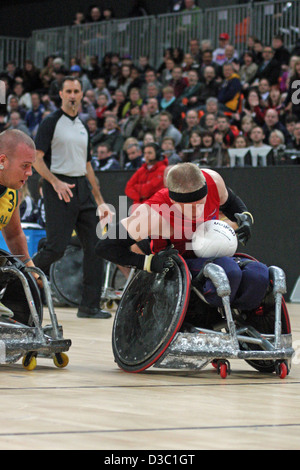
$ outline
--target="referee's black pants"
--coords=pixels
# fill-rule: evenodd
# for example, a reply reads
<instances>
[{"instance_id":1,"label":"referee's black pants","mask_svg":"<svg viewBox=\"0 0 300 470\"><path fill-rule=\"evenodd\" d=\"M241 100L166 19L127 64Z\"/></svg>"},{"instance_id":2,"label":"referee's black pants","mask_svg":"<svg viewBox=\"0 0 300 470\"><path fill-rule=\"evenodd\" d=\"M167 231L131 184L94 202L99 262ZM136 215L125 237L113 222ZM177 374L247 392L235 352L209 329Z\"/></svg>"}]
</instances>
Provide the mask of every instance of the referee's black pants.
<instances>
[{"instance_id":1,"label":"referee's black pants","mask_svg":"<svg viewBox=\"0 0 300 470\"><path fill-rule=\"evenodd\" d=\"M59 199L58 195L51 185L46 181L43 182L43 191L45 208L46 228L46 243L39 252L35 255L33 260L36 266L40 268L46 275L49 275L50 265L62 257L71 239L72 233L75 228L83 249L84 254L83 263L83 288L81 305L89 307L99 307L101 296L101 291L103 280L103 262L95 253L95 248L97 240L96 229L99 219L96 213L96 204L91 191L91 187L86 177L69 177L61 175L55 175L60 179L68 183L77 185L72 190L73 196L69 204Z\"/></svg>"}]
</instances>

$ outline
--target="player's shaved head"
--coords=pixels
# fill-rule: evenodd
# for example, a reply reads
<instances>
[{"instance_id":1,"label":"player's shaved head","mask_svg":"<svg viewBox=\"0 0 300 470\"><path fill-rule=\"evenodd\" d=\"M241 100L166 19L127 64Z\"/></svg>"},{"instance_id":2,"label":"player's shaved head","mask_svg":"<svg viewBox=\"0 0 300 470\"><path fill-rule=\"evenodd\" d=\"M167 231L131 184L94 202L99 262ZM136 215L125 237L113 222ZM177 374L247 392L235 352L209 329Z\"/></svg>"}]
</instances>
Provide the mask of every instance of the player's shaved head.
<instances>
[{"instance_id":1,"label":"player's shaved head","mask_svg":"<svg viewBox=\"0 0 300 470\"><path fill-rule=\"evenodd\" d=\"M35 145L33 140L26 134L19 130L14 129L10 130L6 130L0 134L0 154L6 154L8 158L14 156L16 148L20 145L24 145L34 150L35 150Z\"/></svg>"},{"instance_id":2,"label":"player's shaved head","mask_svg":"<svg viewBox=\"0 0 300 470\"><path fill-rule=\"evenodd\" d=\"M169 190L176 192L188 193L189 192L194 191L204 186L206 182L205 178L199 167L192 163L188 162L178 164L171 168L167 176L167 186Z\"/></svg>"}]
</instances>

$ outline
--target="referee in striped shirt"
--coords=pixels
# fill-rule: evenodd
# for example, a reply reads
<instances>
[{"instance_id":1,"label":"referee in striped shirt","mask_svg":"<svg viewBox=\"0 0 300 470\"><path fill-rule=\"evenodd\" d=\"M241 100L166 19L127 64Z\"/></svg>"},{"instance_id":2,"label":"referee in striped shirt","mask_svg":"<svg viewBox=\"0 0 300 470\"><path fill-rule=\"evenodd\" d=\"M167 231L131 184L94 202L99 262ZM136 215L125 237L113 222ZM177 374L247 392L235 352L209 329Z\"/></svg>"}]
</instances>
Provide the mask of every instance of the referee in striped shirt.
<instances>
[{"instance_id":1,"label":"referee in striped shirt","mask_svg":"<svg viewBox=\"0 0 300 470\"><path fill-rule=\"evenodd\" d=\"M97 206L101 208L101 214L109 217L112 215L103 200L96 177L92 168L89 147L89 135L86 128L78 116L78 109L83 96L82 85L79 79L66 76L62 83L60 95L62 102L61 108L47 117L41 122L35 140L37 152L36 157L35 169L44 178L43 189L45 208L47 242L43 248L34 256L34 264L48 274L51 264L62 257L70 240L74 227L80 240L84 253L83 266L83 287L81 304L78 309L77 316L83 318L108 318L112 315L100 309L101 291L103 280L103 261L95 255L95 246L97 241L96 228L99 221L96 212Z\"/></svg>"}]
</instances>

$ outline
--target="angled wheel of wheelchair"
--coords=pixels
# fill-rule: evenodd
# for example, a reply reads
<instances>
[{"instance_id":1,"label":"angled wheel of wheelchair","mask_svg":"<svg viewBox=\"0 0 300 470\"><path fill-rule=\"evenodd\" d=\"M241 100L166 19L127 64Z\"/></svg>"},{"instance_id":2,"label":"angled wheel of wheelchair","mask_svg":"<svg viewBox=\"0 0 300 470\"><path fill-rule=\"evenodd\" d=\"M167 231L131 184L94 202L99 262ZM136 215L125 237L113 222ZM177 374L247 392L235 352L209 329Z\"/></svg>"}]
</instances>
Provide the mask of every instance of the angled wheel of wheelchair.
<instances>
[{"instance_id":1,"label":"angled wheel of wheelchair","mask_svg":"<svg viewBox=\"0 0 300 470\"><path fill-rule=\"evenodd\" d=\"M84 255L82 247L78 244L69 244L62 258L51 265L50 270L50 282L54 295L60 303L73 307L77 307L81 304L83 288L83 263Z\"/></svg>"},{"instance_id":2,"label":"angled wheel of wheelchair","mask_svg":"<svg viewBox=\"0 0 300 470\"><path fill-rule=\"evenodd\" d=\"M14 315L13 320L27 326L33 326L33 321L28 303L23 286L20 280L10 274L0 272L0 291L5 288L5 291L1 301L4 305L13 311ZM0 250L0 266L13 266L20 270L24 274L29 285L34 304L41 323L43 319L43 305L40 290L32 274L24 271L25 265L18 258L3 250Z\"/></svg>"},{"instance_id":3,"label":"angled wheel of wheelchair","mask_svg":"<svg viewBox=\"0 0 300 470\"><path fill-rule=\"evenodd\" d=\"M122 290L124 287L126 283L126 278L122 272L117 265L113 265L111 274L110 287L111 287L116 290Z\"/></svg>"},{"instance_id":4,"label":"angled wheel of wheelchair","mask_svg":"<svg viewBox=\"0 0 300 470\"><path fill-rule=\"evenodd\" d=\"M275 305L272 292L270 289L260 307L254 311L248 312L244 312L246 316L246 323L249 325L254 327L259 333L266 334L274 334L275 318ZM247 363L260 372L265 373L272 373L277 371L278 365L276 361L268 360L246 360ZM282 334L291 334L291 325L288 310L284 298L282 298L281 307L281 320ZM254 261L258 261L256 259L248 255L242 254L237 254L242 258L246 258ZM246 345L240 344L241 349L244 349ZM248 349L252 347L251 344L247 344ZM257 345L253 345L253 349L257 349Z\"/></svg>"},{"instance_id":5,"label":"angled wheel of wheelchair","mask_svg":"<svg viewBox=\"0 0 300 470\"><path fill-rule=\"evenodd\" d=\"M247 317L246 322L250 325L254 327L259 333L266 334L274 334L275 316L274 308L272 308L272 303L270 300L270 305L265 304L260 307L257 312L251 312ZM260 372L265 373L272 373L277 371L277 365L276 361L268 360L246 360L247 363ZM281 312L281 320L282 334L291 334L291 328L289 316L287 308L284 299L282 299ZM251 344L247 344L247 348L251 348ZM244 349L244 345L241 343L241 349ZM257 349L257 345L255 348L253 345L253 349Z\"/></svg>"},{"instance_id":6,"label":"angled wheel of wheelchair","mask_svg":"<svg viewBox=\"0 0 300 470\"><path fill-rule=\"evenodd\" d=\"M83 263L83 249L79 246L73 245L69 245L66 250L63 257L51 265L50 270L50 278L51 286L55 294L59 301L63 302L72 307L79 307L82 297L83 273L82 265Z\"/></svg>"},{"instance_id":7,"label":"angled wheel of wheelchair","mask_svg":"<svg viewBox=\"0 0 300 470\"><path fill-rule=\"evenodd\" d=\"M153 365L163 354L180 328L184 319L189 300L190 288L190 274L186 264L180 256L175 256L174 261L174 268L165 274L151 274L140 270L129 283L120 301L115 317L112 335L112 344L115 360L119 367L127 372L141 372Z\"/></svg>"}]
</instances>

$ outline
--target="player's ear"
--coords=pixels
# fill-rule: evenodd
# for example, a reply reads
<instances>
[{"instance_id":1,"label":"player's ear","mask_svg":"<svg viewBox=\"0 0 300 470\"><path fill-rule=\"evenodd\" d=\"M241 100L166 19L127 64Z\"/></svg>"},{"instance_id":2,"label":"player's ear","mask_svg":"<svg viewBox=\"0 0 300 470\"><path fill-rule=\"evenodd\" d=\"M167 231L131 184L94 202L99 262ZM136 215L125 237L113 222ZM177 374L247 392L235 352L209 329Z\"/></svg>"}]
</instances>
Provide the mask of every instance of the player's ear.
<instances>
[{"instance_id":1,"label":"player's ear","mask_svg":"<svg viewBox=\"0 0 300 470\"><path fill-rule=\"evenodd\" d=\"M4 168L4 164L7 158L5 154L3 153L1 154L0 155L0 170L3 170Z\"/></svg>"}]
</instances>

